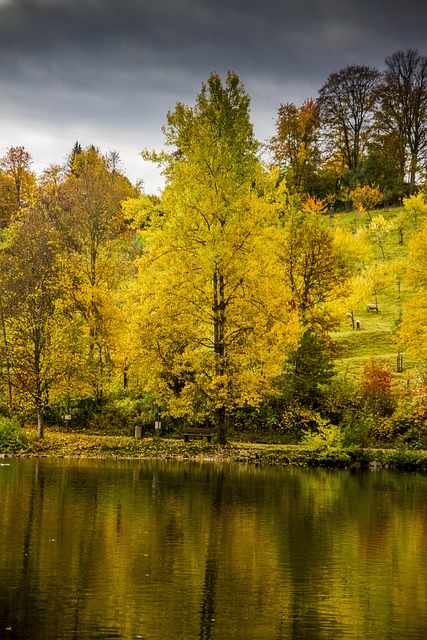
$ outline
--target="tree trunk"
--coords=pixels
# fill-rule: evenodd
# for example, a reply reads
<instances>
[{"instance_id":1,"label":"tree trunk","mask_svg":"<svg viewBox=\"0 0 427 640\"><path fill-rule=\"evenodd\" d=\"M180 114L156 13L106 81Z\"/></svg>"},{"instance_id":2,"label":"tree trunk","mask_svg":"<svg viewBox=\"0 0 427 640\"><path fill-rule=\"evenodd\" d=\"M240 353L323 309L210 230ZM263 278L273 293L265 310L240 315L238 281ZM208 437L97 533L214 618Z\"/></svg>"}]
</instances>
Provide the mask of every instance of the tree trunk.
<instances>
[{"instance_id":1,"label":"tree trunk","mask_svg":"<svg viewBox=\"0 0 427 640\"><path fill-rule=\"evenodd\" d=\"M6 327L4 319L3 311L1 309L1 319L3 339L6 357L6 375L8 390L8 401L10 414L12 415L13 409L13 396L10 369L9 353L7 335L6 331Z\"/></svg>"},{"instance_id":2,"label":"tree trunk","mask_svg":"<svg viewBox=\"0 0 427 640\"><path fill-rule=\"evenodd\" d=\"M43 412L41 406L38 405L36 409L37 417L37 437L41 440L44 436L44 425Z\"/></svg>"},{"instance_id":3,"label":"tree trunk","mask_svg":"<svg viewBox=\"0 0 427 640\"><path fill-rule=\"evenodd\" d=\"M226 439L226 407L223 405L215 410L215 420L217 432L217 439L219 444L226 444L227 440Z\"/></svg>"},{"instance_id":4,"label":"tree trunk","mask_svg":"<svg viewBox=\"0 0 427 640\"><path fill-rule=\"evenodd\" d=\"M410 173L409 194L409 195L413 195L415 193L416 185L417 160L417 154L413 153L411 154Z\"/></svg>"},{"instance_id":5,"label":"tree trunk","mask_svg":"<svg viewBox=\"0 0 427 640\"><path fill-rule=\"evenodd\" d=\"M213 279L214 289L213 309L214 323L214 339L215 375L219 378L221 390L224 390L224 375L226 370L225 363L225 346L224 341L225 319L225 288L224 277L219 271L217 267L215 267ZM217 439L219 443L226 444L226 407L223 400L222 404L215 409L215 420L217 432ZM220 397L224 397L223 393Z\"/></svg>"}]
</instances>

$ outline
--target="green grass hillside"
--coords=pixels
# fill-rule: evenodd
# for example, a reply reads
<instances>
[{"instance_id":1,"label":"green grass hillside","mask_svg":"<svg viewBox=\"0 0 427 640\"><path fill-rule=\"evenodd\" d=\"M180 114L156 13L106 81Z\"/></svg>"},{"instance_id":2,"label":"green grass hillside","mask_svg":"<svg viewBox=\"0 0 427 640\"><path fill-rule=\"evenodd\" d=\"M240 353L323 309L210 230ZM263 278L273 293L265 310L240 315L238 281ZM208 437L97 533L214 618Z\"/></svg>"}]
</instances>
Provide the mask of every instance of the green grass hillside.
<instances>
[{"instance_id":1,"label":"green grass hillside","mask_svg":"<svg viewBox=\"0 0 427 640\"><path fill-rule=\"evenodd\" d=\"M404 313L405 304L414 293L405 280L405 271L403 267L401 277L391 276L390 281L377 295L379 313L367 310L368 303L376 303L374 294L359 303L354 310L354 318L360 322L360 329L353 329L351 321L343 314L341 325L332 338L342 349L335 363L338 371L352 379L359 379L365 362L371 357L383 359L396 372L398 349L393 339L401 314ZM421 223L419 219L416 227L409 221L403 231L403 242L396 229L390 232L383 245L384 259L381 250L374 238L370 237L370 243L372 247L372 257L363 267L367 268L373 264L386 267L386 271L391 273L396 264L408 261L409 245L410 237L420 229ZM361 217L353 212L336 214L333 223L352 230L365 226L369 227L370 220L368 216ZM387 220L397 221L403 213L403 208L396 208L371 213L372 217L381 214ZM404 380L409 369L418 363L403 353L403 372L397 375Z\"/></svg>"}]
</instances>

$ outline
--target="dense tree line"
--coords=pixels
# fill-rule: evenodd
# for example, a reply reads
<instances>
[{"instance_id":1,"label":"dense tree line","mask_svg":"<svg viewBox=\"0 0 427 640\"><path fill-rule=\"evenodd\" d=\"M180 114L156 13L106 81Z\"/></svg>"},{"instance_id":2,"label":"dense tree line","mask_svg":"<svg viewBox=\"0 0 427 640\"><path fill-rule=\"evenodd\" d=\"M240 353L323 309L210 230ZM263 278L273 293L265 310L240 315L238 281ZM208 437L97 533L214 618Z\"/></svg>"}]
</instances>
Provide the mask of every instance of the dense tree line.
<instances>
[{"instance_id":1,"label":"dense tree line","mask_svg":"<svg viewBox=\"0 0 427 640\"><path fill-rule=\"evenodd\" d=\"M386 58L384 71L362 65L350 65L330 75L320 89L317 100L309 99L300 107L290 103L280 105L276 125L276 133L268 143L274 162L279 164L291 190L301 193L309 193L328 200L329 205L343 206L350 201L350 192L359 185L378 185L387 203L398 203L403 197L414 193L418 182L424 180L427 164L427 58L414 50L397 52Z\"/></svg>"},{"instance_id":2,"label":"dense tree line","mask_svg":"<svg viewBox=\"0 0 427 640\"><path fill-rule=\"evenodd\" d=\"M275 162L264 162L249 117L250 99L237 75L231 71L224 82L212 73L191 107L179 103L167 115L165 152L143 154L161 166L167 182L161 197L143 194L121 172L119 155L75 144L64 166L51 166L38 178L31 172L31 157L23 147L10 148L1 160L1 206L3 225L0 253L0 289L2 414L37 420L40 438L47 421L59 422L69 415L76 424L98 426L152 421L154 407L160 406L170 423L215 424L219 441L224 442L229 428L273 429L282 434L305 432L327 420L352 422L360 404L387 419L394 401L388 378L370 364L360 396L334 383L333 358L338 351L332 334L340 324L345 310L351 310L369 295L377 298L394 276L379 264L365 265L374 238L385 260L385 239L399 225L400 232L426 208L423 192L407 195L403 219L396 223L375 215L364 228L347 230L332 224L325 212L347 190L362 215L381 199L381 181L374 187L354 180L366 176L372 153L388 155L384 140L401 144L405 168L409 157L409 191L414 190L424 152L420 97L416 136L415 116L400 130L390 114L380 133L378 116L392 107L378 102L393 70L409 66L409 77L419 77L424 59L413 51L390 57L386 75L364 67L351 67L331 76L320 91L319 101L308 100L300 109L290 104L280 106L276 137L270 143ZM404 319L401 332L404 339L413 334ZM413 250L414 264L420 261L418 241ZM334 181L334 196L324 190Z\"/></svg>"}]
</instances>

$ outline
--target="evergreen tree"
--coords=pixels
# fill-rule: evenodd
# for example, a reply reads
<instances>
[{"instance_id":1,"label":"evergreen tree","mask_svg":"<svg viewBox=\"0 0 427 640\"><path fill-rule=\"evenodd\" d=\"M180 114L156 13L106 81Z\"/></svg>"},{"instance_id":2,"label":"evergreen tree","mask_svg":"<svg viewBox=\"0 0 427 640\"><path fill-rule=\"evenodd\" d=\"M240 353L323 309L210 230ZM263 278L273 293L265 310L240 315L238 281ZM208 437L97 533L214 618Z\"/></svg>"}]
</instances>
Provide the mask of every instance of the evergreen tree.
<instances>
[{"instance_id":1,"label":"evergreen tree","mask_svg":"<svg viewBox=\"0 0 427 640\"><path fill-rule=\"evenodd\" d=\"M290 353L285 365L284 372L277 380L277 385L288 402L293 400L307 407L317 407L322 395L323 388L329 384L335 373L331 356L318 334L308 328L303 334L298 347Z\"/></svg>"}]
</instances>

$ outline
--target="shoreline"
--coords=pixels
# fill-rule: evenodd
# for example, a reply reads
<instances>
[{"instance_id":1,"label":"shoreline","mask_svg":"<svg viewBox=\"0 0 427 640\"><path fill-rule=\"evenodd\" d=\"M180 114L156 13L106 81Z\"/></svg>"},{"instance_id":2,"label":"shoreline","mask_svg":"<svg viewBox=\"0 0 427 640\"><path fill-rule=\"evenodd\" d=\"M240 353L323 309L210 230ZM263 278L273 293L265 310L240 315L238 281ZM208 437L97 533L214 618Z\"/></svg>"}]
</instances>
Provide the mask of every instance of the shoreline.
<instances>
[{"instance_id":1,"label":"shoreline","mask_svg":"<svg viewBox=\"0 0 427 640\"><path fill-rule=\"evenodd\" d=\"M31 438L28 446L22 449L0 452L0 459L38 457L104 459L147 459L248 464L271 466L303 466L378 470L382 469L427 472L427 450L364 448L338 448L310 449L297 445L251 443L234 441L224 445L209 443L204 440L192 440L186 444L182 439L151 437L136 439L130 436L90 435L56 431L48 431L42 440Z\"/></svg>"}]
</instances>

